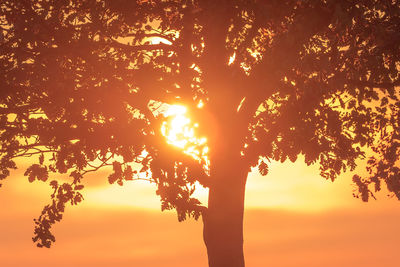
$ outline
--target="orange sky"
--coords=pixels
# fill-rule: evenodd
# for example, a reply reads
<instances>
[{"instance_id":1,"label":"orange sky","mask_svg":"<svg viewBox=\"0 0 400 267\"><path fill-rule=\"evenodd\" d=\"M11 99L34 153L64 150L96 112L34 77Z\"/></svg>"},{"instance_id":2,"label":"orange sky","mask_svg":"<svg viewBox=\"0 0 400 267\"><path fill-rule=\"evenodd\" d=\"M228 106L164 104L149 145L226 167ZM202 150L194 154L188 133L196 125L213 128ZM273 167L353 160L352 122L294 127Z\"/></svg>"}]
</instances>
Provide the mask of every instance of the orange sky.
<instances>
[{"instance_id":1,"label":"orange sky","mask_svg":"<svg viewBox=\"0 0 400 267\"><path fill-rule=\"evenodd\" d=\"M51 249L37 249L30 239L33 235L33 222L49 199L47 185L40 183L29 184L20 170L6 181L0 192L0 202L3 207L0 211L0 256L2 266L166 266L207 266L206 251L202 241L202 223L191 220L180 224L173 212L160 212L159 203L151 186L135 182L129 183L122 187L107 184L106 174L102 173L88 177L90 186L84 190L85 202L75 207L68 207L63 220L53 228L57 241ZM301 266L388 266L397 266L398 241L400 237L398 226L400 219L400 202L386 198L384 194L378 194L379 200L366 203L352 197L351 175L344 175L333 183L317 176L317 166L308 167L299 162L295 164L273 163L269 176L261 177L256 173L250 173L246 196L245 233L245 254L247 266L271 266L278 267Z\"/></svg>"}]
</instances>

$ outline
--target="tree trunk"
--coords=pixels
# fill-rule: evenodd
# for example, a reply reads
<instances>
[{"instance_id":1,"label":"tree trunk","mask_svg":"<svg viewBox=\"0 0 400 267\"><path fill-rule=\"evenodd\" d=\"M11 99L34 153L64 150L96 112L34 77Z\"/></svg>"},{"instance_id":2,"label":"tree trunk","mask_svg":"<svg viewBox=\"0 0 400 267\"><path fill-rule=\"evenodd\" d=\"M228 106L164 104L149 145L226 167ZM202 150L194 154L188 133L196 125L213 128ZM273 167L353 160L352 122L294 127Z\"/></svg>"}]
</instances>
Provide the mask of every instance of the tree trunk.
<instances>
[{"instance_id":1,"label":"tree trunk","mask_svg":"<svg viewBox=\"0 0 400 267\"><path fill-rule=\"evenodd\" d=\"M203 216L204 224L204 240L207 248L209 267L244 267L243 240L243 217L244 207L245 187L247 176L247 169L240 164L241 156L233 158L219 157L219 162L216 161L212 169L211 177L213 178L214 182L210 188L207 213Z\"/></svg>"}]
</instances>

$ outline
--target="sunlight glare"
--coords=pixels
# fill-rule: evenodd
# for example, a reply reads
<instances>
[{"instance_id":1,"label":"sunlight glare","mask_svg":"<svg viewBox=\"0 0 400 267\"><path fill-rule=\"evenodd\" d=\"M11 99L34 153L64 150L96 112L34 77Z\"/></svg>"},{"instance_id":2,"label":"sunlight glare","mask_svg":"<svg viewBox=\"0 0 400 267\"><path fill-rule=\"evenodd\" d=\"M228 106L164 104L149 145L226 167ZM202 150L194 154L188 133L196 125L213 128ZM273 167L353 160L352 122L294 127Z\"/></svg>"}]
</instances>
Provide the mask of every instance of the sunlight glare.
<instances>
[{"instance_id":1,"label":"sunlight glare","mask_svg":"<svg viewBox=\"0 0 400 267\"><path fill-rule=\"evenodd\" d=\"M209 149L207 145L207 137L200 137L200 138L195 135L195 130L199 127L199 123L193 123L187 116L186 118L187 108L180 105L170 105L164 113L164 115L167 119L162 125L161 131L162 135L166 137L167 143L182 149L184 153L189 155L203 164L207 171L209 165L208 154ZM200 101L199 104L204 102Z\"/></svg>"},{"instance_id":2,"label":"sunlight glare","mask_svg":"<svg viewBox=\"0 0 400 267\"><path fill-rule=\"evenodd\" d=\"M230 56L228 64L229 65L233 64L234 60L235 62L236 52L231 56Z\"/></svg>"},{"instance_id":3,"label":"sunlight glare","mask_svg":"<svg viewBox=\"0 0 400 267\"><path fill-rule=\"evenodd\" d=\"M157 45L161 43L169 45L172 45L172 42L164 38L160 37L153 37L149 38L150 40L150 44L155 45Z\"/></svg>"},{"instance_id":4,"label":"sunlight glare","mask_svg":"<svg viewBox=\"0 0 400 267\"><path fill-rule=\"evenodd\" d=\"M199 109L204 107L204 103L201 99L197 105L197 109L198 107Z\"/></svg>"}]
</instances>

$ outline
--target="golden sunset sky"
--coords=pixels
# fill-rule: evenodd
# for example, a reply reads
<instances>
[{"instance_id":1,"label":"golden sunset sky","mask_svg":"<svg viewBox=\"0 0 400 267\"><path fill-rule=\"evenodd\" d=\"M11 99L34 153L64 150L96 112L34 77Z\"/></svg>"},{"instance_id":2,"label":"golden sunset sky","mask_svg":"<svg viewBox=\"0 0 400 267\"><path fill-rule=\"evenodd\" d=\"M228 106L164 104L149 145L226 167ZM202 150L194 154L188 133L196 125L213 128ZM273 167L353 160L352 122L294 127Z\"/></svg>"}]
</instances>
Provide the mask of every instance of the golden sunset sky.
<instances>
[{"instance_id":1,"label":"golden sunset sky","mask_svg":"<svg viewBox=\"0 0 400 267\"><path fill-rule=\"evenodd\" d=\"M202 223L191 220L179 223L174 212L160 212L160 205L153 186L143 182L126 183L123 187L108 184L106 171L86 177L87 186L83 192L85 199L79 206L68 206L63 220L54 227L56 242L51 249L38 249L31 240L34 228L33 219L38 217L43 207L50 199L50 189L45 183L37 182L30 184L23 175L23 166L5 181L0 191L0 237L0 248L1 266L167 266L207 266L206 250L202 240ZM351 173L346 173L333 183L318 176L318 166L307 166L299 161L295 163L271 163L269 175L262 177L255 171L250 173L247 186L244 229L246 266L272 266L276 267L315 266L335 267L340 266L380 266L393 267L398 266L397 260L400 216L400 202L393 198L388 198L384 192L378 195L378 201L371 200L366 204L352 197ZM206 200L206 192L199 192L199 197Z\"/></svg>"},{"instance_id":2,"label":"golden sunset sky","mask_svg":"<svg viewBox=\"0 0 400 267\"><path fill-rule=\"evenodd\" d=\"M356 70L361 69L359 77L363 77L364 66L348 66L351 60L341 60L349 54L347 51L353 51L353 46L361 50L353 57L361 62L354 65L370 64L367 67L373 69L371 64L380 60L369 60L366 54L376 48L381 49L384 56L383 65L388 69L389 63L386 62L396 61L390 58L395 56L383 53L391 49L381 49L384 46L374 39L381 26L378 23L376 28L367 29L373 33L370 39L362 30L354 43L361 43L362 45L347 45L348 42L346 39L351 37L351 33L356 33L360 24L369 26L376 18L363 19L364 24L353 23L355 31L351 28L352 16L345 14L344 5L334 3L328 6L336 7L331 18L337 21L329 25L329 31L313 30L313 23L323 20L316 16L316 19L308 21L308 12L301 11L302 5L294 5L292 14L292 5L282 6L291 12L279 10L279 14L259 23L258 13L262 15L269 5L265 5L265 10L256 11L257 3L248 9L238 10L241 12L226 18L232 18L232 22L213 18L218 17L214 15L209 18L206 15L211 14L204 8L209 6L185 3L182 7L185 12L181 23L180 14L176 15L174 9L169 7L162 9L165 15L153 16L150 9L144 13L144 25L136 23L124 29L123 23L129 23L129 20L116 23L111 9L110 15L102 15L102 12L92 13L101 19L88 17L92 12L78 10L78 16L75 18L67 11L58 15L63 20L72 21L71 39L65 49L73 50L76 44L89 46L78 54L81 57L76 65L78 71L92 75L92 68L85 69L90 62L101 63L106 62L97 76L112 68L112 79L104 78L99 83L97 77L86 84L96 83L96 86L102 86L103 80L106 88L115 80L118 86L118 78L113 69L120 70L124 65L112 67L113 59L121 59L123 63L130 65L123 71L139 68L145 63L124 63L128 57L137 54L145 58L146 52L157 60L154 66L160 65L160 72L169 72L167 79L161 79L160 84L169 83L168 77L181 76L193 58L205 55L203 61L195 59L193 64L190 68L192 73L199 72L195 75L190 74L190 80L185 79L179 92L185 89L183 86L188 86L189 92L198 90L196 86L210 83L210 81L218 81L212 89L224 83L220 84L218 74L200 75L204 64L202 62L211 58L218 49L208 49L206 46L213 45L213 41L219 46L219 39L227 43L225 53L228 51L232 54L228 64L234 63L236 51L238 64L233 66L242 66L246 74L250 73L252 60L257 63L266 61L265 73L273 70L273 73L260 78L261 82L269 81L269 77L273 78L267 89L272 88L266 95L273 99L275 91L273 91L275 84L281 85L281 80L275 78L276 75L283 75L286 69L291 71L283 79L289 85L296 85L290 76L307 79L308 76L313 84L317 79L330 81L325 82L329 88L340 82L357 85L374 81L370 72L365 72L367 78L357 78L357 75L353 75ZM4 185L0 188L0 267L208 267L206 248L203 242L203 224L200 217L199 222L189 218L187 221L179 222L175 211L161 211L160 202L154 185L145 181L125 181L123 187L116 184L110 185L107 178L109 173L107 169L86 175L82 182L86 187L81 191L85 200L76 206L67 205L62 221L59 222L52 228L56 241L50 249L39 248L31 241L34 234L34 219L38 218L45 204L50 204L52 189L48 184L40 181L30 183L24 173L32 159L19 160L18 169L12 172L11 176L1 182ZM365 163L360 162L355 172L343 173L334 183L319 176L319 165L306 166L301 156L295 163L270 162L268 176L261 176L255 167L249 174L246 187L244 216L244 250L246 267L398 267L399 242L400 242L400 201L396 197L389 196L384 185L382 191L376 194L377 200L372 199L367 203L353 197L353 190L357 190L351 179L354 173L365 175ZM6 29L2 29L6 32L16 32L17 35L21 28L31 36L38 35L40 43L47 38L47 32L55 29L48 29L51 21L37 32L28 32L38 26L36 24L30 28L28 22L14 25L6 19ZM129 29L146 36L143 32L149 33L149 36L166 34L168 39L180 39L178 32L182 28L181 40L173 44L173 49L158 48L158 52L153 47L147 51L147 42L152 44L172 44L169 40L160 37L147 37L143 42L145 49L137 39L142 40L139 35L132 35ZM46 45L29 45L27 52L17 45L15 50L39 55L37 58L43 61L42 65L47 64L45 60L42 60L41 51L34 50L39 48L47 51ZM343 62L343 67L340 64L328 62L331 70L319 73L314 69L325 64L326 51L329 52L329 61ZM189 132L185 136L189 141L191 137L194 143L203 149L206 143L206 137L196 138L194 132ZM48 51L61 50L64 46L58 44L58 38L48 39ZM224 80L227 77L232 80L228 84L234 84L237 81L242 82L241 76L234 72L228 77L226 71L221 71ZM174 139L177 133L164 132L167 126L159 130L167 137L169 143L177 145L179 141ZM207 202L207 190L199 187L195 194L203 204ZM281 48L291 48L289 45L291 42L295 48L296 53L288 53L282 64L277 60L286 56ZM187 125L183 113L175 113L174 115L182 115L180 121L173 121L181 130ZM220 37L214 33L214 24L218 27L219 24L227 29L221 32L228 35ZM204 157L208 149L197 150L197 158L209 162L207 156ZM119 52L119 46L131 42L131 47L127 51L139 51L139 52ZM301 63L307 62L307 70L300 75L296 74ZM107 49L98 49L85 39L93 38L93 44L105 44ZM371 9L371 15L379 17L385 15L380 9ZM121 27L121 33L128 37L115 38L116 32L112 27ZM168 29L168 24L174 24L176 19L180 24L171 28L177 31L164 31L163 27ZM299 35L299 40L304 40L304 49L294 45ZM46 86L53 86L53 71L50 73ZM88 59L80 55L94 49L97 49ZM308 9L315 13L315 10L324 10L327 7L316 4L315 9ZM21 63L36 64L36 56ZM136 82L129 85L130 91L137 92ZM83 98L79 103L92 106L92 102ZM297 24L297 16L307 22L299 26ZM165 55L171 55L171 61L174 65L168 65ZM333 89L320 94L323 101L328 93L330 94ZM196 102L198 97L208 97L206 93L196 93ZM68 65L69 60L55 61L58 64ZM243 97L237 110L237 113L245 101L250 102ZM59 80L70 82L70 74ZM71 72L75 65L71 63L72 67L60 67ZM95 30L88 26L90 30L85 34L86 25L92 24ZM344 70L352 69L352 75L343 74ZM104 57L114 52L115 56L109 60ZM33 81L22 85L25 87L40 81L32 80ZM337 98L341 100L342 89L338 89ZM244 26L235 24L238 16ZM251 38L247 49L241 49L247 45L248 34ZM386 86L387 80L382 79L383 82L376 86ZM259 61L265 51L267 60ZM181 61L181 55L190 55L188 58ZM197 108L208 104L199 101ZM171 21L164 26L159 20ZM279 63L276 70L268 65L274 66L275 62ZM136 113L136 110L129 106L130 113ZM223 90L216 95L224 95L227 90ZM115 9L126 17L121 8ZM67 41L70 37L58 34ZM390 25L392 15L389 14L388 25ZM366 90L362 91L362 94L373 93ZM148 59L141 59L137 62L146 62ZM8 43L14 43L13 39L4 46L8 48ZM102 100L93 105L102 105ZM137 83L141 93L141 82ZM304 99L314 92L305 94ZM382 37L384 44L389 41ZM342 22L342 17L350 22ZM249 83L251 87L257 79ZM298 102L303 103L303 95ZM187 149L186 143L180 147ZM99 31L107 30L106 35ZM175 54L180 56L176 62ZM143 80L147 79L147 74L143 76ZM164 57L157 57L160 52ZM295 55L294 61L289 56ZM264 64L259 72L264 71ZM173 84L180 89L180 84ZM350 29L346 32L340 28ZM81 112L89 113L90 109ZM314 8L314 4L306 4ZM59 52L51 52L58 56ZM247 54L252 53L253 59ZM193 30L195 33L185 33ZM335 56L336 53L345 56ZM126 77L136 77L135 74ZM141 106L147 106L140 101ZM17 44L26 42L16 41ZM50 177L51 180L59 176ZM73 33L76 30L80 35ZM16 84L13 80L10 85ZM70 103L76 100L71 98ZM106 120L106 117L97 120ZM81 13L85 15L80 19ZM275 3L270 6L275 8ZM253 68L258 71L258 66ZM74 5L68 9L74 9ZM329 46L335 47L329 50ZM71 79L73 86L75 81ZM283 94L282 99L286 101ZM174 70L175 66L179 71Z\"/></svg>"}]
</instances>

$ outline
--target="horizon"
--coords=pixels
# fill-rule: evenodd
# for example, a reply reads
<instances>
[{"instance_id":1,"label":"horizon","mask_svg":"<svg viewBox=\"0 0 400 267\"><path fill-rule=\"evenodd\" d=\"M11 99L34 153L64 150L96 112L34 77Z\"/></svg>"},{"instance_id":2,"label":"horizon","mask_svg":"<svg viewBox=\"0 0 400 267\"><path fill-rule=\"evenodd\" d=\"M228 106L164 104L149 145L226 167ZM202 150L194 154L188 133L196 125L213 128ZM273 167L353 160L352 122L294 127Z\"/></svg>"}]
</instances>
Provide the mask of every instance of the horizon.
<instances>
[{"instance_id":1,"label":"horizon","mask_svg":"<svg viewBox=\"0 0 400 267\"><path fill-rule=\"evenodd\" d=\"M0 202L7 203L8 209L0 210L0 229L2 258L3 266L35 266L68 266L72 264L79 266L108 266L112 263L117 266L141 265L150 267L161 266L184 266L188 264L194 267L207 266L207 256L203 248L201 217L198 222L192 219L179 223L174 211L160 211L160 203L151 186L135 181L122 186L108 184L105 172L89 176L85 178L89 185L83 189L84 201L76 206L67 205L63 220L54 226L56 241L50 249L37 247L31 240L34 226L32 219L38 217L42 208L49 202L49 194L44 193L51 188L41 181L30 184L22 174L22 170L18 169L4 184L0 191ZM385 263L380 266L393 267L398 266L394 255L400 234L397 230L397 223L400 218L400 206L397 200L388 197L383 193L378 194L378 201L371 200L367 204L351 196L351 184L350 173L341 176L334 182L327 181L315 173L317 166L308 166L297 162L272 165L270 172L265 178L254 172L249 175L246 199L244 226L246 262L248 266L262 266L263 263L278 267L303 266L360 266L367 267ZM302 175L298 177L281 179L292 167ZM277 196L284 196L280 201L270 202L275 196L267 196L266 187ZM304 189L298 190L302 180ZM103 183L96 181L89 180L102 179ZM292 199L286 198L294 193ZM258 201L263 205L254 205ZM368 256L364 258L365 250Z\"/></svg>"}]
</instances>

